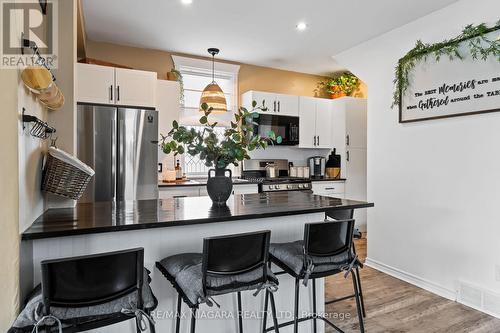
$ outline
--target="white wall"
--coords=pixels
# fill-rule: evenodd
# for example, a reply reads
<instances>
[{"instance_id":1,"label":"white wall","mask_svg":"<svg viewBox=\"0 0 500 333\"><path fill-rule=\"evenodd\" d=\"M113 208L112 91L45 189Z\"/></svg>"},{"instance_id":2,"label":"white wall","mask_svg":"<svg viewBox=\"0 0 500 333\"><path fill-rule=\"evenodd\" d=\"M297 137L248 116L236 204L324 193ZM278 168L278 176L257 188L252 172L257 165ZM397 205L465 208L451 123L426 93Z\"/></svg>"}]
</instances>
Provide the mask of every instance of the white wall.
<instances>
[{"instance_id":1,"label":"white wall","mask_svg":"<svg viewBox=\"0 0 500 333\"><path fill-rule=\"evenodd\" d=\"M453 298L458 280L463 280L486 289L500 292L500 282L495 279L495 265L500 265L500 217L499 213L500 191L500 151L498 147L500 140L500 113L494 113L430 121L403 125L398 123L398 110L390 108L392 98L394 69L399 58L414 46L416 40L421 39L425 42L435 42L458 35L465 24L486 22L491 24L499 20L500 4L499 0L462 0L452 5L355 47L336 56L337 61L351 70L367 83L370 90L368 101L368 200L375 202L375 207L368 210L368 256L372 263L381 263L384 268L408 273L420 284Z\"/></svg>"}]
</instances>

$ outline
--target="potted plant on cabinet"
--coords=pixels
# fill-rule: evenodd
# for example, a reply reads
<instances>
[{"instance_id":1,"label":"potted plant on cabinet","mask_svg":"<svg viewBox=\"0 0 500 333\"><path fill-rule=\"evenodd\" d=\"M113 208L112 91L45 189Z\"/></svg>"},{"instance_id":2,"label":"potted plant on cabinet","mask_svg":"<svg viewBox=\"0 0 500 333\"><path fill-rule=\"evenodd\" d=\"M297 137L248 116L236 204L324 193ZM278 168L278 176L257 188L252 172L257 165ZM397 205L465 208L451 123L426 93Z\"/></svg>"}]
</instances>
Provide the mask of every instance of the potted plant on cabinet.
<instances>
[{"instance_id":1,"label":"potted plant on cabinet","mask_svg":"<svg viewBox=\"0 0 500 333\"><path fill-rule=\"evenodd\" d=\"M322 84L331 95L332 100L333 99L345 96L349 96L356 90L359 85L359 79L353 74L349 72L345 72L330 79L325 82L322 82Z\"/></svg>"},{"instance_id":2,"label":"potted plant on cabinet","mask_svg":"<svg viewBox=\"0 0 500 333\"><path fill-rule=\"evenodd\" d=\"M262 106L257 107L257 103L253 101L251 110L241 107L234 115L234 121L231 121L231 126L225 130L223 137L221 139L213 132L218 123L208 120L212 110L205 102L201 106L204 115L199 119L199 123L203 126L203 130L189 129L184 126L180 126L177 121L173 122L172 129L166 136L162 135L161 146L164 153L168 154L172 153L176 155L186 153L192 156L198 155L200 159L204 161L207 167L214 167L208 171L207 191L214 204L218 206L224 206L232 192L232 171L226 168L231 164L237 166L245 159L250 159L249 152L259 148L266 149L269 144L282 143L282 138L270 130L267 139L254 134L254 127L259 116L259 111L267 111L263 101Z\"/></svg>"}]
</instances>

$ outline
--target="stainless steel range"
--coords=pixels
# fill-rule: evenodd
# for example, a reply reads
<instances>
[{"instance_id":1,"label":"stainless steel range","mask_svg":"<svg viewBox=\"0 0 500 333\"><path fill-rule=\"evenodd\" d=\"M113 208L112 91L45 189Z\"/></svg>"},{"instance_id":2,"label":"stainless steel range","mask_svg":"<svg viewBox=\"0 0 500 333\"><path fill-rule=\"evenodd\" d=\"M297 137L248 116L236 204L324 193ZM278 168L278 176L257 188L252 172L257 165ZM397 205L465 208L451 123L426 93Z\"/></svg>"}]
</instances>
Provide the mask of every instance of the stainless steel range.
<instances>
[{"instance_id":1,"label":"stainless steel range","mask_svg":"<svg viewBox=\"0 0 500 333\"><path fill-rule=\"evenodd\" d=\"M259 183L259 192L293 191L311 191L312 187L311 180L306 178L289 177L289 171L288 160L280 159L252 159L243 161L242 170L242 178ZM268 168L274 168L274 172L269 172ZM265 175L274 174L276 177L269 177Z\"/></svg>"}]
</instances>

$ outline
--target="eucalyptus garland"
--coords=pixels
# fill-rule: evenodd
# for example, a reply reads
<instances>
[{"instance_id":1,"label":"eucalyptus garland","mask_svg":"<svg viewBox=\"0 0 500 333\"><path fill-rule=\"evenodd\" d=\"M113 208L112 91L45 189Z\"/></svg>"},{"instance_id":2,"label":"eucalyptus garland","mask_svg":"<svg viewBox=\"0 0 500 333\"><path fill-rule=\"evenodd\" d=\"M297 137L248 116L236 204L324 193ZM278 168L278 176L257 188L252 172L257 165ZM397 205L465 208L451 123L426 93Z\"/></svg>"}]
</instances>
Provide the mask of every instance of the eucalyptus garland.
<instances>
[{"instance_id":1,"label":"eucalyptus garland","mask_svg":"<svg viewBox=\"0 0 500 333\"><path fill-rule=\"evenodd\" d=\"M485 36L487 34L500 29L500 19L493 27L489 27L485 24L473 25L467 25L457 37L434 44L428 44L424 43L420 40L417 41L415 47L399 60L398 65L395 70L395 77L394 82L395 88L392 107L400 105L401 100L410 85L409 75L419 61L426 61L431 57L437 62L443 57L453 60L458 59L463 60L464 56L459 50L461 44L465 42L468 47L472 59L478 59L485 60L489 57L494 55L500 63L500 38L492 40Z\"/></svg>"}]
</instances>

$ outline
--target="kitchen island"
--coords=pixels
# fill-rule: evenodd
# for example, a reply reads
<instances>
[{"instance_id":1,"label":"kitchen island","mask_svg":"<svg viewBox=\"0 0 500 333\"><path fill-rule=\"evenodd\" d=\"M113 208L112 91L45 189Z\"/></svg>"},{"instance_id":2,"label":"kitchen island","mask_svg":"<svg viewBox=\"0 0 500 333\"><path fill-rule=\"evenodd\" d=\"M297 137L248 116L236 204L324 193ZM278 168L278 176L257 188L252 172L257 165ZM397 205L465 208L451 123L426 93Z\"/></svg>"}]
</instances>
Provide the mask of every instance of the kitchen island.
<instances>
[{"instance_id":1,"label":"kitchen island","mask_svg":"<svg viewBox=\"0 0 500 333\"><path fill-rule=\"evenodd\" d=\"M22 276L27 277L24 286L32 286L40 282L40 261L51 258L67 257L139 247L145 248L145 266L152 271L152 288L159 301L157 312L157 332L172 332L175 325L170 313L175 309L176 294L174 290L158 270L154 266L155 262L165 257L182 252L202 252L202 241L204 237L271 229L271 242L284 242L303 239L304 223L323 221L326 211L366 208L374 205L369 203L321 196L306 192L285 192L232 195L225 208L213 207L209 197L179 198L116 203L110 202L79 204L74 208L48 210L41 216L22 234L23 244ZM216 297L222 308L212 308L202 305L199 312L200 323L197 327L197 333L212 332L231 333L237 331L236 300L234 294ZM250 291L243 294L243 306L249 317L244 322L246 332L259 332L261 323L260 317L263 306L263 292L255 298ZM293 306L293 279L280 274L280 289L276 294L277 309L287 316ZM301 311L311 310L311 291L304 287L301 291ZM110 328L109 332L133 332L131 323L123 323ZM319 312L323 311L324 284L319 281L317 291ZM311 332L311 325L303 324L300 332ZM281 332L290 332L288 327Z\"/></svg>"}]
</instances>

